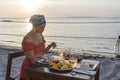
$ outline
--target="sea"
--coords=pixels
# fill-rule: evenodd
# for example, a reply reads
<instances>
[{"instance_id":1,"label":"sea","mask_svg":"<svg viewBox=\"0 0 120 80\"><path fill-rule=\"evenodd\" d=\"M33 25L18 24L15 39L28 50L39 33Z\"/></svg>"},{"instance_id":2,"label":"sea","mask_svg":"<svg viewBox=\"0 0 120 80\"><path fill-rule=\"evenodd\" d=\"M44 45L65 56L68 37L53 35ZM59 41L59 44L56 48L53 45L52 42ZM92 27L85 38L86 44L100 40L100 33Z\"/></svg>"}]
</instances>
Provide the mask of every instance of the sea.
<instances>
[{"instance_id":1,"label":"sea","mask_svg":"<svg viewBox=\"0 0 120 80\"><path fill-rule=\"evenodd\" d=\"M56 42L57 46L56 49L61 50L71 49L82 50L88 50L101 52L105 52L114 53L114 50L116 42L117 39L120 34L120 17L49 17L45 19L47 21L45 30L43 33L44 36L46 40L46 46L52 42ZM29 23L27 18L0 18L0 45L2 46L17 47L21 48L21 43L24 36L30 31L31 27L30 23Z\"/></svg>"}]
</instances>

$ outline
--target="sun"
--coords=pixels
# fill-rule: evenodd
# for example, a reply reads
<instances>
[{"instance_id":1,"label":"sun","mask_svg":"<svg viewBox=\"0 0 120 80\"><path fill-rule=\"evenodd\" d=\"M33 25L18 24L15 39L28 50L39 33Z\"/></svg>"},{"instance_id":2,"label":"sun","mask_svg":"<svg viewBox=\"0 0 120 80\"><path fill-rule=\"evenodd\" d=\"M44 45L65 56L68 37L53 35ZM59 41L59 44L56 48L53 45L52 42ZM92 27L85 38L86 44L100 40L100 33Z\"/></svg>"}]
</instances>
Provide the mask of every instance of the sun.
<instances>
[{"instance_id":1,"label":"sun","mask_svg":"<svg viewBox=\"0 0 120 80\"><path fill-rule=\"evenodd\" d=\"M30 11L32 11L36 9L44 7L48 2L47 0L20 0L20 4L23 8L24 9Z\"/></svg>"}]
</instances>

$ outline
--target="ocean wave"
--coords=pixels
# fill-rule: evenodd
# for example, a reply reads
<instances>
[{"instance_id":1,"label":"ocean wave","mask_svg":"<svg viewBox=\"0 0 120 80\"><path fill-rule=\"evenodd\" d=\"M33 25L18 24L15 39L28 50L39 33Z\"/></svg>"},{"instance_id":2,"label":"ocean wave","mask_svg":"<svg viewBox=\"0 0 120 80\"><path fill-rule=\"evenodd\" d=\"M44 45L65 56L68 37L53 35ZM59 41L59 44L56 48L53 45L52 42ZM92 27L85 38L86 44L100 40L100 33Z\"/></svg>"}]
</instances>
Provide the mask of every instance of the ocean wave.
<instances>
[{"instance_id":1,"label":"ocean wave","mask_svg":"<svg viewBox=\"0 0 120 80\"><path fill-rule=\"evenodd\" d=\"M1 35L12 36L23 36L25 35L19 34L0 34Z\"/></svg>"},{"instance_id":2,"label":"ocean wave","mask_svg":"<svg viewBox=\"0 0 120 80\"><path fill-rule=\"evenodd\" d=\"M44 36L47 37L51 37L56 38L54 37L61 38L75 38L78 39L76 38L81 39L79 38L86 39L116 39L118 38L110 37L80 37L68 36Z\"/></svg>"},{"instance_id":3,"label":"ocean wave","mask_svg":"<svg viewBox=\"0 0 120 80\"><path fill-rule=\"evenodd\" d=\"M0 40L0 42L4 42L15 43L21 43L17 41L12 41L8 40L10 41L4 40Z\"/></svg>"}]
</instances>

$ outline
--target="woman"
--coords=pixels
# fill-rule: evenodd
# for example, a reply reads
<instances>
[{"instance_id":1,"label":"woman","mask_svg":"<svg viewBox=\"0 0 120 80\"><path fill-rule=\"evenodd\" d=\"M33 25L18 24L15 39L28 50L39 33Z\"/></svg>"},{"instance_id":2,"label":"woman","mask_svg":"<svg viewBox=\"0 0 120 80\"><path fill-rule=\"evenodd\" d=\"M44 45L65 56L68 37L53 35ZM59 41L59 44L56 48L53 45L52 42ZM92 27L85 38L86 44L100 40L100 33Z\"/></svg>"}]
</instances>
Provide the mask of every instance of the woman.
<instances>
[{"instance_id":1,"label":"woman","mask_svg":"<svg viewBox=\"0 0 120 80\"><path fill-rule=\"evenodd\" d=\"M42 33L44 30L46 25L46 21L44 15L40 15L39 14L31 16L29 22L32 23L32 27L33 26L31 31L28 33L27 34L24 38L22 42L22 48L25 52L25 58L22 65L20 74L21 78L21 80L25 80L25 75L26 77L25 72L25 67L27 67L31 65L32 64L37 63L35 62L39 59L46 53L51 49L49 48L54 48L56 47L56 43L54 42L53 42L46 47L45 48L45 44L46 40L45 42L43 35L42 37ZM32 79L33 80L42 80L40 79L34 79L36 78Z\"/></svg>"}]
</instances>

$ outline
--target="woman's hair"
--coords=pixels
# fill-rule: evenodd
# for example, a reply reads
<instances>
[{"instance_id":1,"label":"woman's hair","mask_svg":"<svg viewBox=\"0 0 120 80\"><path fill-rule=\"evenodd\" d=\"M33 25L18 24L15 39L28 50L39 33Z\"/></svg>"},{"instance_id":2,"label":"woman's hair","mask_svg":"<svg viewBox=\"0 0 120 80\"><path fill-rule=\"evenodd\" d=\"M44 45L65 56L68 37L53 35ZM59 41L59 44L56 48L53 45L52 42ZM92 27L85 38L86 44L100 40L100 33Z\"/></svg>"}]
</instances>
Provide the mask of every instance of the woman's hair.
<instances>
[{"instance_id":1,"label":"woman's hair","mask_svg":"<svg viewBox=\"0 0 120 80\"><path fill-rule=\"evenodd\" d=\"M38 14L34 14L36 15L31 16L29 22L33 24L33 26L37 26L43 24L47 23L46 22L44 15Z\"/></svg>"}]
</instances>

